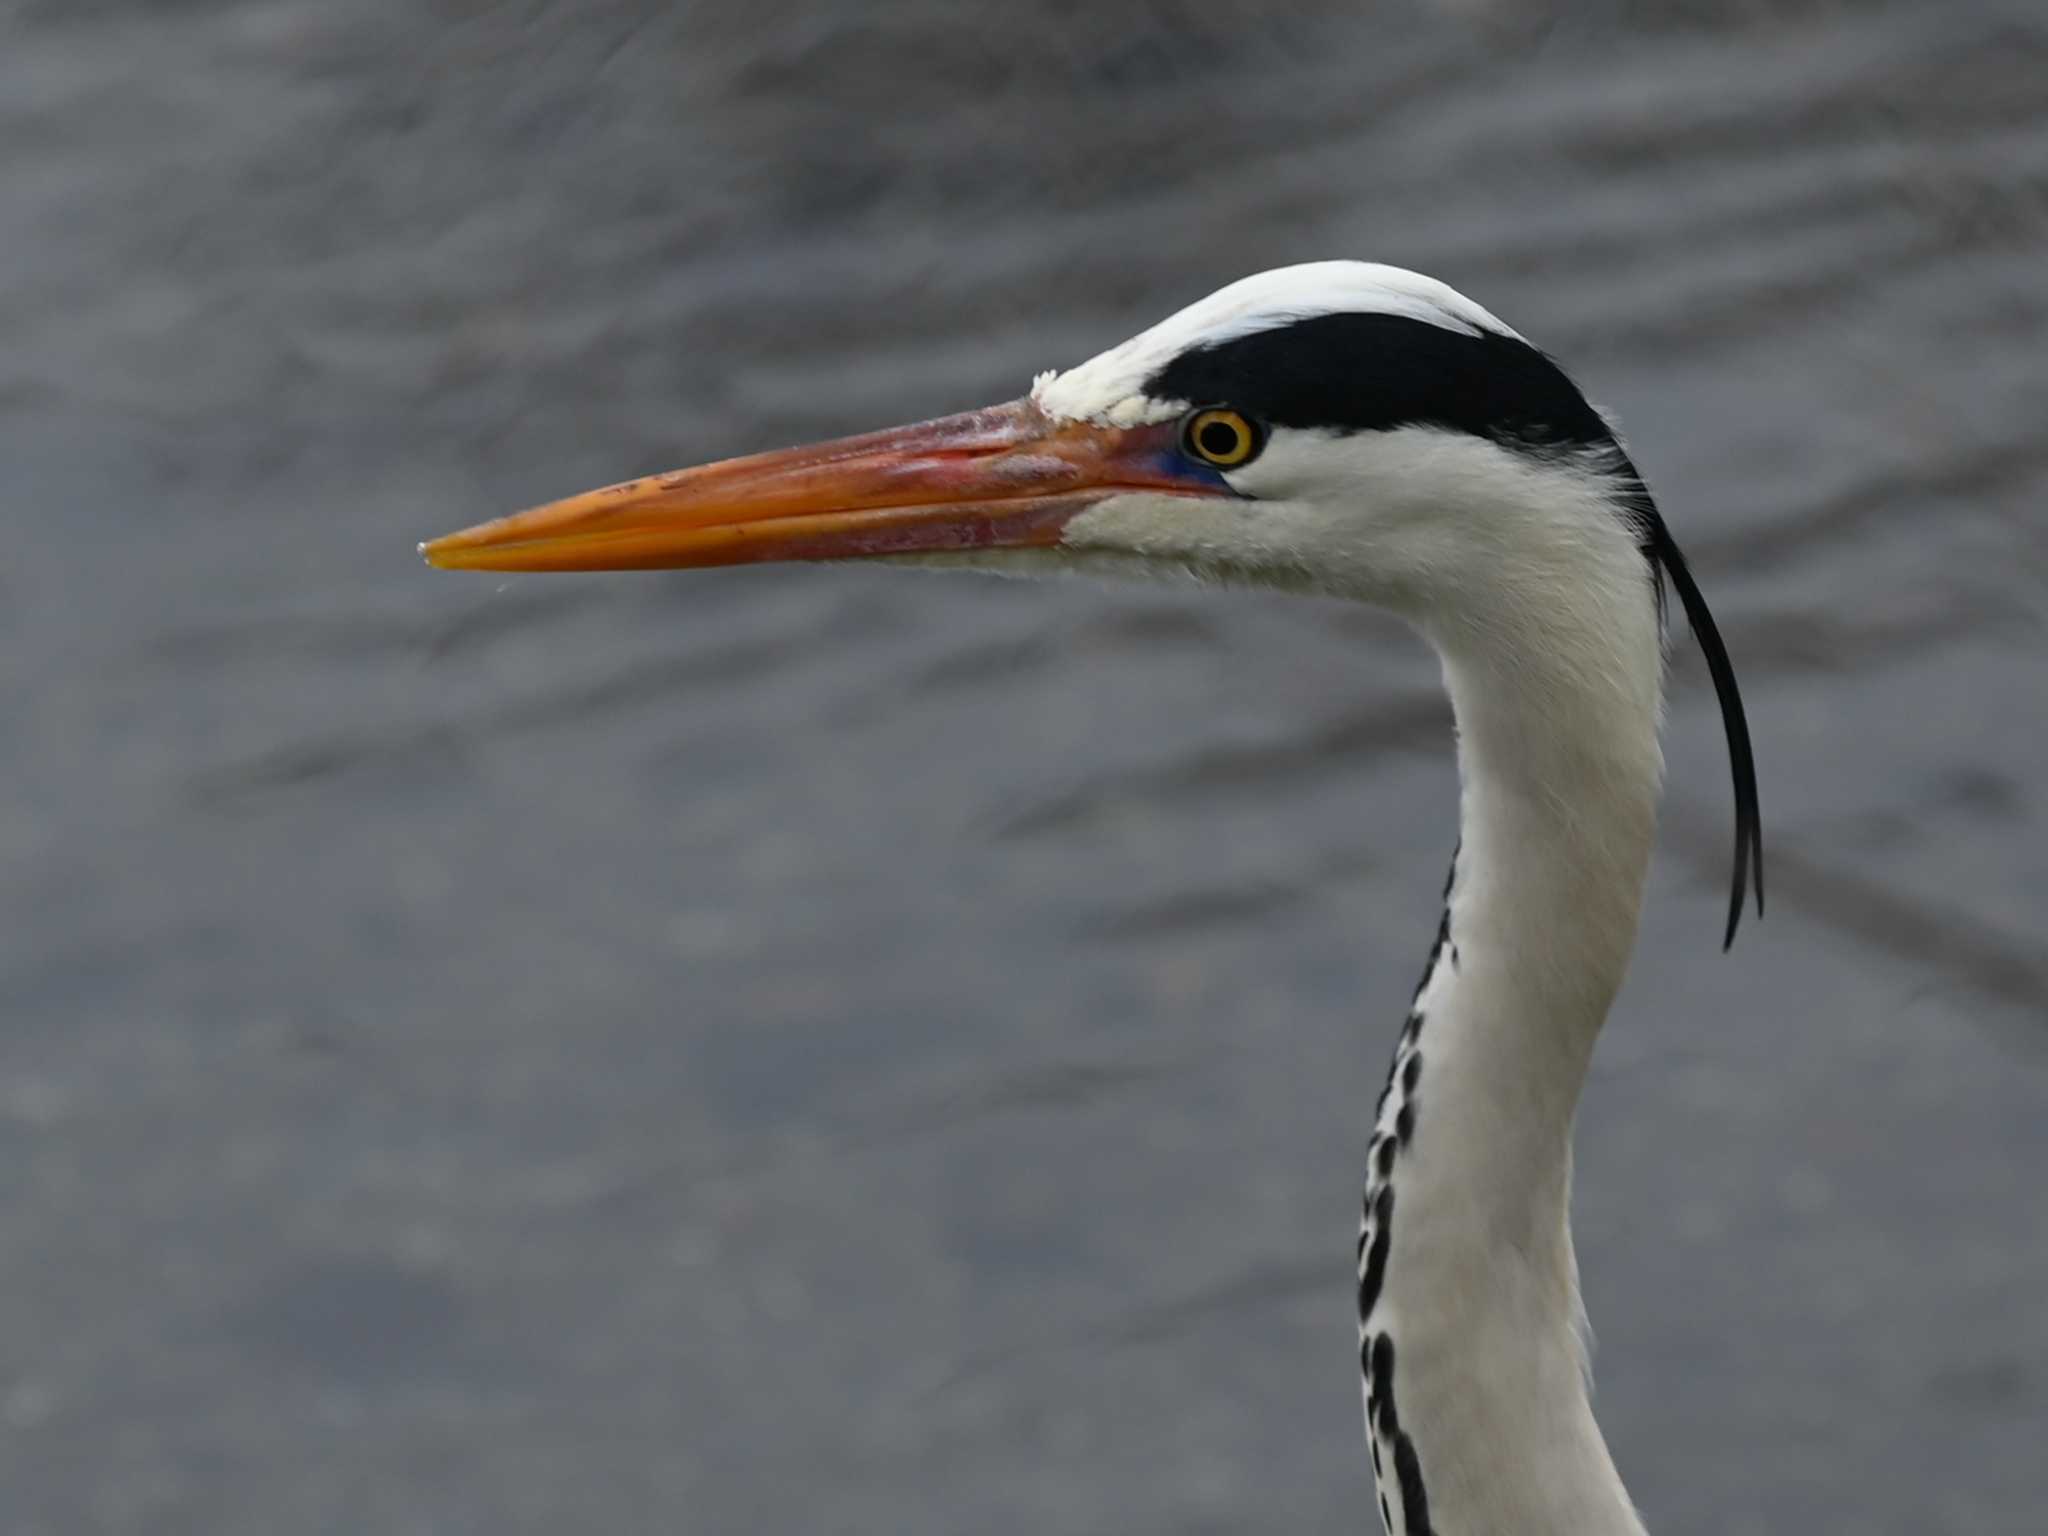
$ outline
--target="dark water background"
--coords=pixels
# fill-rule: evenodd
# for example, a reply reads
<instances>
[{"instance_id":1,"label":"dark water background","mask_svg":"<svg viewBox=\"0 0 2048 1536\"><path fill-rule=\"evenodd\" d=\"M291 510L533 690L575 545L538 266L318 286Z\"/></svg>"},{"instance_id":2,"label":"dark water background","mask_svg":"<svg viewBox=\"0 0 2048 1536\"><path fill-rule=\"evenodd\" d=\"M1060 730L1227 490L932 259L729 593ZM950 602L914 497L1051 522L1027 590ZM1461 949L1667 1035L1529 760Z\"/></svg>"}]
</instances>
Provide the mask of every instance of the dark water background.
<instances>
[{"instance_id":1,"label":"dark water background","mask_svg":"<svg viewBox=\"0 0 2048 1536\"><path fill-rule=\"evenodd\" d=\"M0 1532L1212 1532L1369 1530L1346 1279L1366 1113L1434 918L1455 793L1432 664L1395 626L1336 605L841 569L512 581L426 572L416 538L625 474L999 399L1249 269L1343 253L1443 275L1553 349L1615 407L1720 613L1751 701L1772 847L1770 917L1718 953L1729 817L1717 712L1689 645L1675 665L1669 807L1638 964L1597 1062L1579 1137L1579 1247L1600 1345L1600 1408L1625 1474L1660 1536L1816 1530L2033 1536L2048 1524L2048 516L2048 11L2035 4L1576 6L1565 19L1471 7L1058 6L0 2Z\"/></svg>"}]
</instances>

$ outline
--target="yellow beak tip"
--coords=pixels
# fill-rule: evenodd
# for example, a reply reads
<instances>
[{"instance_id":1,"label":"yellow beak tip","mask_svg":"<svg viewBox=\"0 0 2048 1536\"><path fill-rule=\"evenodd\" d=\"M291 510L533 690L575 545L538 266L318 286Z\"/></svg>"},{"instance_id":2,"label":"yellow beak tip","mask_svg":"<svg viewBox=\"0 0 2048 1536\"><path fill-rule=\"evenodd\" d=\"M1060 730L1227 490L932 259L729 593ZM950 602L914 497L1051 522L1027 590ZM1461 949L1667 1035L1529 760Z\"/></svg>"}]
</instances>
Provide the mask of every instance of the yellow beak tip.
<instances>
[{"instance_id":1,"label":"yellow beak tip","mask_svg":"<svg viewBox=\"0 0 2048 1536\"><path fill-rule=\"evenodd\" d=\"M434 539L422 541L417 545L417 551L426 564L437 569L461 569L465 564L460 557L459 535L447 535Z\"/></svg>"}]
</instances>

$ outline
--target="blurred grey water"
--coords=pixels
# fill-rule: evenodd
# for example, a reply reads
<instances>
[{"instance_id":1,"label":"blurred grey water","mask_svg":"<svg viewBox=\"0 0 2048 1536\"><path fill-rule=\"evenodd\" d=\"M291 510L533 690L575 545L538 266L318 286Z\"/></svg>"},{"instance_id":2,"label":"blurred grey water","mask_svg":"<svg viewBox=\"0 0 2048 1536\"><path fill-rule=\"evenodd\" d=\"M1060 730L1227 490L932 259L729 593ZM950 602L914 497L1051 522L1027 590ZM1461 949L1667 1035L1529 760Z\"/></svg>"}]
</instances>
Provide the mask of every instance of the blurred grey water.
<instances>
[{"instance_id":1,"label":"blurred grey water","mask_svg":"<svg viewBox=\"0 0 2048 1536\"><path fill-rule=\"evenodd\" d=\"M7 1532L1356 1531L1372 1524L1350 1357L1347 1264L1365 1115L1434 917L1455 795L1431 663L1395 626L1334 605L839 569L499 582L422 570L416 538L624 474L1001 399L1243 271L1330 254L1385 258L1443 275L1557 352L1615 407L1723 619L1758 735L1772 858L1770 917L1718 954L1728 815L1717 712L1689 642L1676 651L1668 813L1641 955L1597 1063L1580 1131L1578 1218L1606 1426L1654 1531L2037 1532L2048 1509L2048 819L2043 577L2048 577L2048 17L2030 3L1610 7L899 6L0 2L0 917L0 1529Z\"/></svg>"}]
</instances>

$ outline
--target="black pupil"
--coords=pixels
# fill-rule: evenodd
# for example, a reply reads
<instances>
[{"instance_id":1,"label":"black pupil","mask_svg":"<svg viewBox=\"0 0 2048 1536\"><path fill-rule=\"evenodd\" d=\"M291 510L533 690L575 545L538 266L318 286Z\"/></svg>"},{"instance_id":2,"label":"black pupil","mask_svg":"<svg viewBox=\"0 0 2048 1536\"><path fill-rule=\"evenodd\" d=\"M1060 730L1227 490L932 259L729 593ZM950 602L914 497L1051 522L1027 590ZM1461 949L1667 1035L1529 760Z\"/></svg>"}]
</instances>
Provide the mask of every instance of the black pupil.
<instances>
[{"instance_id":1,"label":"black pupil","mask_svg":"<svg viewBox=\"0 0 2048 1536\"><path fill-rule=\"evenodd\" d=\"M1203 451L1211 457L1220 458L1233 457L1240 449L1240 431L1235 425L1221 420L1211 420L1198 428L1197 441Z\"/></svg>"}]
</instances>

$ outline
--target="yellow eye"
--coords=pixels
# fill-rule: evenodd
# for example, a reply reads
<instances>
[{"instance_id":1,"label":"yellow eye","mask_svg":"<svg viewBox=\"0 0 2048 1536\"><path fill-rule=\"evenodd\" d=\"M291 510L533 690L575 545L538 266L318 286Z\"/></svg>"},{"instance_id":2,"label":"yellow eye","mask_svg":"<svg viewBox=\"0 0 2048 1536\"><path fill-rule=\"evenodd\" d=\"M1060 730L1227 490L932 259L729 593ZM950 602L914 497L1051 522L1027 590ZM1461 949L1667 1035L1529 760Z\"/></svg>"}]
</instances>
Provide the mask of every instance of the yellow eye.
<instances>
[{"instance_id":1,"label":"yellow eye","mask_svg":"<svg viewBox=\"0 0 2048 1536\"><path fill-rule=\"evenodd\" d=\"M1262 445L1260 433L1249 419L1237 411L1225 408L1206 408L1191 413L1185 421L1182 436L1184 448L1191 456L1218 467L1229 468L1245 464L1255 456Z\"/></svg>"}]
</instances>

